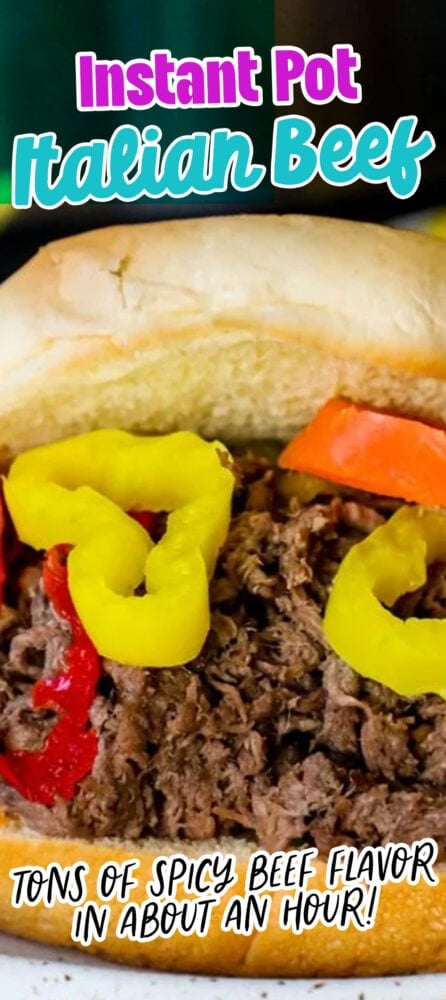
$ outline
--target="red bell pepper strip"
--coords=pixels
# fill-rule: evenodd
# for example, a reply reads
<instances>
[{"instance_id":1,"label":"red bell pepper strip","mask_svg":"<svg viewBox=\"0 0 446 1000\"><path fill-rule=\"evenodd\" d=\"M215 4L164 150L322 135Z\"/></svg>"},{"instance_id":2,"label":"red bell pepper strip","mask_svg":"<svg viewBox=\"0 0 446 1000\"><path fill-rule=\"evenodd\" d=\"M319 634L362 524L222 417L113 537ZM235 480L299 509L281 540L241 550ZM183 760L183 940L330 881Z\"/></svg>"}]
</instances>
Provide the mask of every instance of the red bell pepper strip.
<instances>
[{"instance_id":1,"label":"red bell pepper strip","mask_svg":"<svg viewBox=\"0 0 446 1000\"><path fill-rule=\"evenodd\" d=\"M433 506L446 504L446 431L415 420L377 411L339 399L333 399L324 405L310 425L289 443L279 457L278 463L281 468L308 473L329 481L377 494Z\"/></svg>"}]
</instances>

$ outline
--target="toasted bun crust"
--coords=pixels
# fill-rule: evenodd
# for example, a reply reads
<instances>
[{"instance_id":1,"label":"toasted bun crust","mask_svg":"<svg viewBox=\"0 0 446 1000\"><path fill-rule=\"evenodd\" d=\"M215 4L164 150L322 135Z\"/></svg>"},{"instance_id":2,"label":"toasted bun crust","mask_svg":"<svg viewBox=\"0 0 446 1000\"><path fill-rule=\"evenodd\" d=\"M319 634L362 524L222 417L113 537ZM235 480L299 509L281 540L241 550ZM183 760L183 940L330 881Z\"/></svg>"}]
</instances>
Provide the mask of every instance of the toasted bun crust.
<instances>
[{"instance_id":1,"label":"toasted bun crust","mask_svg":"<svg viewBox=\"0 0 446 1000\"><path fill-rule=\"evenodd\" d=\"M339 395L435 420L446 420L446 241L378 226L299 216L237 216L123 226L83 234L50 244L0 288L2 392L0 402L0 443L14 452L49 439L99 426L123 426L129 429L165 432L182 426L213 436L225 430L228 438L289 436L309 420L328 397Z\"/></svg>"},{"instance_id":2,"label":"toasted bun crust","mask_svg":"<svg viewBox=\"0 0 446 1000\"><path fill-rule=\"evenodd\" d=\"M85 860L91 869L87 878L88 900L98 900L95 890L100 866L111 860L121 863L137 857L141 868L135 872L141 883L132 892L130 900L139 904L146 899L145 884L152 876L151 864L157 856L178 850L196 856L218 849L226 853L236 853L239 882L224 895L222 903L214 909L209 932L205 937L175 935L139 943L115 937L115 929L124 904L110 900L111 916L106 941L90 945L88 952L126 964L170 971L244 976L335 977L406 974L424 971L446 971L446 871L439 869L439 886L429 887L424 881L414 888L405 883L385 885L382 889L375 927L364 932L351 928L343 931L319 925L298 935L279 928L280 893L275 891L267 929L247 936L222 931L220 925L224 909L231 896L243 893L249 847L240 855L240 841L208 842L191 846L155 841L120 844L104 841L93 843L36 837L4 822L1 835L0 870L0 929L13 934L57 946L72 945L71 929L74 907L57 903L50 909L40 906L13 909L9 902L12 888L8 870L20 866L46 866L57 861L63 867ZM311 888L325 889L324 865L319 863L316 877L311 880ZM187 898L179 892L178 899Z\"/></svg>"}]
</instances>

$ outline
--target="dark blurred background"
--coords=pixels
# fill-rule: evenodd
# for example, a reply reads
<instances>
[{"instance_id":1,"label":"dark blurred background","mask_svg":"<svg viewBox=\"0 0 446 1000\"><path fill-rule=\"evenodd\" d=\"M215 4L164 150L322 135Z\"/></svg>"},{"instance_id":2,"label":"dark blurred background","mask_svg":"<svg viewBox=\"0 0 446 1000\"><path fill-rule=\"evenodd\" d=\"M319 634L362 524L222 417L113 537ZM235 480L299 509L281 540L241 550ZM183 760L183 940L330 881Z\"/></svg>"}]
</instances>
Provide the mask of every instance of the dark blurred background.
<instances>
[{"instance_id":1,"label":"dark blurred background","mask_svg":"<svg viewBox=\"0 0 446 1000\"><path fill-rule=\"evenodd\" d=\"M182 133L224 126L243 129L253 137L257 162L269 163L273 116L294 112L312 117L319 137L328 126L342 121L356 132L373 119L392 127L400 115L417 114L421 129L431 129L438 147L422 164L422 182L416 195L408 203L392 198L385 185L359 184L335 189L317 179L309 186L293 191L274 190L267 182L246 196L230 190L225 197L121 204L91 205L44 212L35 208L14 214L6 230L0 232L0 279L21 263L44 241L79 230L120 221L233 211L302 211L378 221L446 203L446 75L444 68L446 29L446 0L296 0L127 0L38 0L0 0L0 200L7 200L12 142L15 133L54 130L65 151L76 142L99 136L108 138L117 124L128 121L141 127L152 122L161 126L164 135L163 146ZM146 56L152 48L170 48L176 57L231 54L235 45L252 45L263 58L265 71L269 68L271 45L296 44L310 52L330 52L333 44L350 42L363 58L358 79L364 91L361 106L335 102L320 107L306 104L299 89L295 108L272 108L267 71L262 74L265 96L264 108L168 110L154 108L150 112L80 113L75 109L74 54L79 49L93 49L100 58L128 59Z\"/></svg>"}]
</instances>

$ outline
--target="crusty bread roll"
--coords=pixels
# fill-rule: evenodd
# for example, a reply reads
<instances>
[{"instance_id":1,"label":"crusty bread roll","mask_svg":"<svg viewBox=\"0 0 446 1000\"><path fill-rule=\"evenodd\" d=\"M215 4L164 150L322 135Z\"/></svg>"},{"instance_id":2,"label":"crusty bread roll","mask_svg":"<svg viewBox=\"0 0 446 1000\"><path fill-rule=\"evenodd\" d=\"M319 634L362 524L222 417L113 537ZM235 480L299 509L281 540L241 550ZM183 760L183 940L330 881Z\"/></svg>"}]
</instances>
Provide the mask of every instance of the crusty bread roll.
<instances>
[{"instance_id":1,"label":"crusty bread roll","mask_svg":"<svg viewBox=\"0 0 446 1000\"><path fill-rule=\"evenodd\" d=\"M435 420L446 420L446 273L446 243L432 237L363 224L295 216L244 216L131 225L100 230L50 244L0 288L0 369L3 377L0 398L0 444L15 452L53 437L100 426L117 426L146 431L191 428L210 436L225 433L228 439L279 436L285 439L308 421L327 398L339 395Z\"/></svg>"},{"instance_id":2,"label":"crusty bread roll","mask_svg":"<svg viewBox=\"0 0 446 1000\"><path fill-rule=\"evenodd\" d=\"M57 903L50 910L41 905L14 909L9 905L12 886L8 870L18 866L46 866L57 860L62 867L85 861L91 869L87 877L88 899L98 900L95 889L100 866L111 859L119 863L136 858L140 861L140 883L129 899L137 904L146 900L145 883L151 876L151 864L156 857L177 851L195 856L215 850L236 854L239 882L229 889L213 912L209 933L204 937L175 935L141 943L118 939L113 933L124 905L111 899L111 917L106 941L90 945L87 952L127 964L169 971L257 977L344 977L446 971L446 869L441 872L438 886L430 887L423 880L417 887L390 883L382 888L375 926L364 933L352 927L342 931L320 925L297 935L279 928L280 891L272 893L273 901L267 929L247 936L222 931L220 925L223 912L231 896L242 894L248 856L253 846L234 839L188 844L153 840L117 845L114 841L88 842L42 838L4 822L1 828L0 877L0 930L58 946L71 945L71 929L74 907ZM319 861L317 874L307 888L325 889L325 865ZM178 899L186 898L179 889Z\"/></svg>"},{"instance_id":3,"label":"crusty bread roll","mask_svg":"<svg viewBox=\"0 0 446 1000\"><path fill-rule=\"evenodd\" d=\"M162 432L188 427L227 440L260 437L287 438L310 419L327 398L338 395L446 423L446 241L377 226L303 217L248 216L125 226L80 235L49 245L0 288L2 391L0 395L0 447L14 454L26 447L98 426ZM120 904L115 904L108 939L88 950L126 963L168 970L258 976L345 976L446 970L446 870L440 879L438 887L390 885L383 888L375 928L365 933L318 927L299 936L278 928L280 894L276 892L267 931L246 937L220 931L221 907L215 912L207 938L175 936L141 945L118 940L112 932ZM156 855L174 850L176 845L159 842L81 842L44 838L0 816L0 930L58 945L70 944L71 906L11 908L9 869L21 865L72 864L83 859L90 865L89 898L95 898L94 887L100 865L111 858L120 861L138 857L145 872ZM241 880L252 845L239 841L180 845L180 849L199 855L214 848L237 853ZM144 897L144 879L131 898L140 902ZM324 888L324 865L320 862L317 887Z\"/></svg>"}]
</instances>

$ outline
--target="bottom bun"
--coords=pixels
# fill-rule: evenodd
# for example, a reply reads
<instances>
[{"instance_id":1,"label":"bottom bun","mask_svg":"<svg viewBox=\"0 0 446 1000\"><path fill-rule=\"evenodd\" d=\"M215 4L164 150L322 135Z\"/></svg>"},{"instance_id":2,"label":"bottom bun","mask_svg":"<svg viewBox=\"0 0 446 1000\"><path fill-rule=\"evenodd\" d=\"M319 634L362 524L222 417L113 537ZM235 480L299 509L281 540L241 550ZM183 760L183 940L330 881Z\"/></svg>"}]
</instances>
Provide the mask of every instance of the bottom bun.
<instances>
[{"instance_id":1,"label":"bottom bun","mask_svg":"<svg viewBox=\"0 0 446 1000\"><path fill-rule=\"evenodd\" d=\"M383 885L375 926L363 932L351 927L344 931L319 925L298 935L279 927L280 892L272 893L272 906L266 931L252 933L249 937L220 930L221 918L230 896L242 894L247 863L254 846L232 839L190 844L151 840L119 844L115 841L88 842L42 837L2 819L0 837L0 931L57 946L72 946L71 929L74 906L58 903L49 909L40 904L14 909L10 902L13 883L9 875L10 870L17 867L44 866L57 862L63 867L85 861L89 866L87 899L97 901L95 889L99 868L107 861L123 862L136 857L140 862L140 883L131 893L130 901L140 903L146 898L145 884L152 876L152 863L157 856L177 852L197 857L215 850L236 854L239 882L225 893L222 901L213 911L209 932L205 937L175 935L141 943L118 939L114 932L124 903L109 901L111 916L106 940L83 949L93 954L132 966L143 966L163 971L258 977L335 977L389 975L419 972L446 971L446 870L438 870L439 884L432 888L422 881L415 888L404 883ZM307 887L325 889L325 866L319 862L316 875Z\"/></svg>"}]
</instances>

